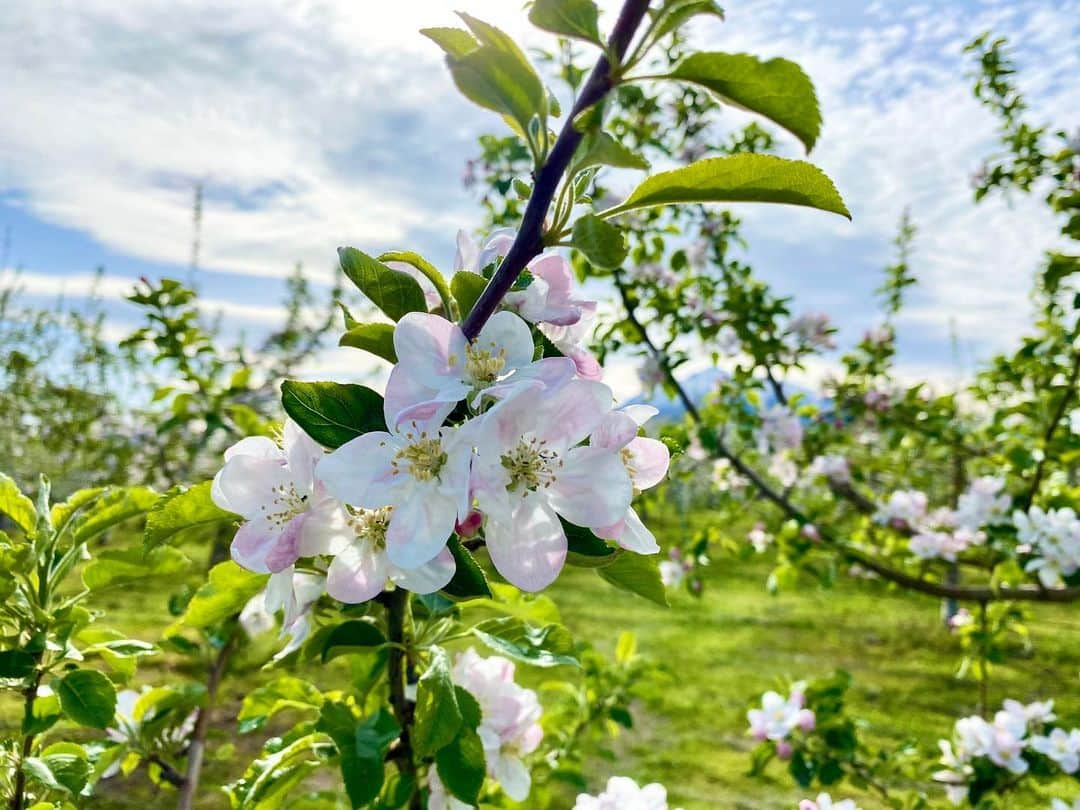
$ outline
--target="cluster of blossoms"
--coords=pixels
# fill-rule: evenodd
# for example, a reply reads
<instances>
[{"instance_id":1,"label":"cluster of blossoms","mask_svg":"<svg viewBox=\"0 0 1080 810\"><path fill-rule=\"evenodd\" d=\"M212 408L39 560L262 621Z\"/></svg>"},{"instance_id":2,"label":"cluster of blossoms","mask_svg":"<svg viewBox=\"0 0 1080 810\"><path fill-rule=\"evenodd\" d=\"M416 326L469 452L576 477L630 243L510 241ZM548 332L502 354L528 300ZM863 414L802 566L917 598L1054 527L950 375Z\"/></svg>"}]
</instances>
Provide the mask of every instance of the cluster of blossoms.
<instances>
[{"instance_id":1,"label":"cluster of blossoms","mask_svg":"<svg viewBox=\"0 0 1080 810\"><path fill-rule=\"evenodd\" d=\"M597 795L579 794L572 810L668 810L667 793L665 788L657 782L640 787L632 778L615 776L609 779L604 791Z\"/></svg>"},{"instance_id":2,"label":"cluster of blossoms","mask_svg":"<svg viewBox=\"0 0 1080 810\"><path fill-rule=\"evenodd\" d=\"M308 558L329 595L345 603L361 603L377 596L389 583L420 593L436 592L451 580L456 564L446 544L455 531L464 538L483 533L493 564L508 581L529 592L543 589L556 578L568 554L564 520L640 554L656 553L659 547L630 504L635 493L658 484L666 474L670 456L664 443L638 436L640 426L657 412L643 405L614 410L612 390L595 378L601 374L595 360L569 335L596 307L572 297L570 268L561 256L550 254L535 258L528 267L532 283L507 295L507 309L493 315L472 342L456 324L434 313L409 313L399 320L392 339L398 360L386 384L383 415L387 429L361 435L328 454L293 422L286 423L280 445L265 437L246 438L229 449L211 490L216 504L245 518L232 544L233 560L251 571L272 574L266 603L285 608L287 624L294 627L311 599L297 587L295 564ZM482 269L506 251L508 236L499 236L479 251L460 244L458 265ZM534 360L535 342L530 322L565 350L566 356Z\"/></svg>"},{"instance_id":3,"label":"cluster of blossoms","mask_svg":"<svg viewBox=\"0 0 1080 810\"><path fill-rule=\"evenodd\" d=\"M471 648L457 656L452 671L452 680L476 698L481 710L481 722L477 730L484 748L488 774L513 801L524 801L530 792L531 776L522 758L536 750L542 740L543 732L539 723L541 708L535 692L514 682L515 666L510 660L497 656L482 658ZM451 796L446 790L434 767L428 772L429 799L428 810L467 810L470 806Z\"/></svg>"},{"instance_id":4,"label":"cluster of blossoms","mask_svg":"<svg viewBox=\"0 0 1080 810\"><path fill-rule=\"evenodd\" d=\"M755 552L759 554L763 553L771 546L774 541L773 537L766 529L764 523L758 522L754 526L747 534L747 540L753 548Z\"/></svg>"},{"instance_id":5,"label":"cluster of blossoms","mask_svg":"<svg viewBox=\"0 0 1080 810\"><path fill-rule=\"evenodd\" d=\"M836 344L832 336L835 330L831 324L829 316L823 313L806 313L794 319L790 325L790 329L802 345L815 349L834 349Z\"/></svg>"},{"instance_id":6,"label":"cluster of blossoms","mask_svg":"<svg viewBox=\"0 0 1080 810\"><path fill-rule=\"evenodd\" d=\"M736 493L743 492L749 485L751 481L737 471L728 459L722 458L713 462L710 475L712 482L717 490L724 492L729 491Z\"/></svg>"},{"instance_id":7,"label":"cluster of blossoms","mask_svg":"<svg viewBox=\"0 0 1080 810\"><path fill-rule=\"evenodd\" d=\"M1080 768L1080 729L1048 728L1056 716L1053 712L1053 701L1031 703L1026 705L1014 700L1006 700L991 722L976 715L963 718L956 722L952 741L940 740L941 762L946 767L934 774L934 779L944 784L949 800L960 805L967 797L970 784L976 776L980 759L1001 770L1003 779L1028 773L1034 756L1044 756L1066 774L1075 774Z\"/></svg>"},{"instance_id":8,"label":"cluster of blossoms","mask_svg":"<svg viewBox=\"0 0 1080 810\"><path fill-rule=\"evenodd\" d=\"M694 568L694 560L683 554L682 550L677 547L672 547L669 551L669 559L661 561L658 566L662 582L667 587L676 587L682 584L685 578Z\"/></svg>"},{"instance_id":9,"label":"cluster of blossoms","mask_svg":"<svg viewBox=\"0 0 1080 810\"><path fill-rule=\"evenodd\" d=\"M809 473L814 476L825 477L832 485L843 486L851 483L851 471L849 462L844 456L832 454L818 456L814 458L809 468Z\"/></svg>"},{"instance_id":10,"label":"cluster of blossoms","mask_svg":"<svg viewBox=\"0 0 1080 810\"><path fill-rule=\"evenodd\" d=\"M1053 509L1046 511L1034 506L1026 513L1017 511L1012 515L1022 550L1030 554L1031 558L1026 565L1026 570L1036 572L1041 583L1046 587L1061 587L1064 583L1062 578L1073 576L1080 568L1080 520L1072 508Z\"/></svg>"},{"instance_id":11,"label":"cluster of blossoms","mask_svg":"<svg viewBox=\"0 0 1080 810\"><path fill-rule=\"evenodd\" d=\"M776 404L767 409L762 415L762 423L759 436L759 443L762 453L770 450L775 453L797 449L802 445L804 431L801 419L785 405Z\"/></svg>"},{"instance_id":12,"label":"cluster of blossoms","mask_svg":"<svg viewBox=\"0 0 1080 810\"><path fill-rule=\"evenodd\" d=\"M805 706L805 684L801 682L793 684L790 695L786 698L777 692L771 690L764 693L761 698L761 708L750 709L746 715L750 725L749 733L760 742L769 741L775 745L777 755L782 759L788 759L793 751L791 737L795 731L810 732L816 727L816 714Z\"/></svg>"},{"instance_id":13,"label":"cluster of blossoms","mask_svg":"<svg viewBox=\"0 0 1080 810\"><path fill-rule=\"evenodd\" d=\"M801 801L798 806L798 810L860 810L853 799L834 800L830 794L822 792L814 799L805 799Z\"/></svg>"}]
</instances>

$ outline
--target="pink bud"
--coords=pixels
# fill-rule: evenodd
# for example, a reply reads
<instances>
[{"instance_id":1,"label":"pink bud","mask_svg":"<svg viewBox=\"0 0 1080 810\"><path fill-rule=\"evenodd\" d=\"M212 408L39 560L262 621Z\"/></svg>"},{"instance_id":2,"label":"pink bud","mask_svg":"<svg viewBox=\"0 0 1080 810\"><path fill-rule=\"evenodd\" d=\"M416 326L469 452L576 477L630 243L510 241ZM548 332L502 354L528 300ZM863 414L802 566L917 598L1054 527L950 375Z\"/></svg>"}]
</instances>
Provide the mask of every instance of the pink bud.
<instances>
[{"instance_id":1,"label":"pink bud","mask_svg":"<svg viewBox=\"0 0 1080 810\"><path fill-rule=\"evenodd\" d=\"M777 756L782 760L788 760L792 756L793 750L791 744L786 741L782 740L776 743L776 748Z\"/></svg>"},{"instance_id":2,"label":"pink bud","mask_svg":"<svg viewBox=\"0 0 1080 810\"><path fill-rule=\"evenodd\" d=\"M752 731L752 735L755 740L759 742L764 742L767 738L767 734L764 728L757 728Z\"/></svg>"},{"instance_id":3,"label":"pink bud","mask_svg":"<svg viewBox=\"0 0 1080 810\"><path fill-rule=\"evenodd\" d=\"M469 539L477 535L483 523L483 517L479 512L473 511L469 513L464 521L457 521L455 527L455 531L461 539Z\"/></svg>"},{"instance_id":4,"label":"pink bud","mask_svg":"<svg viewBox=\"0 0 1080 810\"><path fill-rule=\"evenodd\" d=\"M798 725L801 730L805 732L810 732L816 727L816 718L814 712L808 709L803 709L798 716Z\"/></svg>"},{"instance_id":5,"label":"pink bud","mask_svg":"<svg viewBox=\"0 0 1080 810\"><path fill-rule=\"evenodd\" d=\"M800 532L803 538L815 543L820 542L821 537L819 532L814 524L804 524L802 527Z\"/></svg>"}]
</instances>

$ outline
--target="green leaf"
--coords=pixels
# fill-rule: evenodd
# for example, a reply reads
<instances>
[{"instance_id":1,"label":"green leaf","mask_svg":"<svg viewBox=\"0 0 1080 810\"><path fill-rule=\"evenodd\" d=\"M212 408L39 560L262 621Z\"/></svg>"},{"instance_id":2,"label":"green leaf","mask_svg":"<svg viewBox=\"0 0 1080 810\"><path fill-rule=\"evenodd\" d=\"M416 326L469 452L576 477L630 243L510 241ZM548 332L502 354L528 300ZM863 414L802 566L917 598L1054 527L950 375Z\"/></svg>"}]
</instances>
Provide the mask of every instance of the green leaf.
<instances>
[{"instance_id":1,"label":"green leaf","mask_svg":"<svg viewBox=\"0 0 1080 810\"><path fill-rule=\"evenodd\" d=\"M592 0L536 0L529 14L530 21L539 28L562 36L579 39L604 47L598 28L598 8Z\"/></svg>"},{"instance_id":2,"label":"green leaf","mask_svg":"<svg viewBox=\"0 0 1080 810\"><path fill-rule=\"evenodd\" d=\"M188 571L192 562L176 548L164 547L145 552L141 548L103 551L84 568L82 578L84 586L90 590L131 583L138 583L154 577L173 576Z\"/></svg>"},{"instance_id":3,"label":"green leaf","mask_svg":"<svg viewBox=\"0 0 1080 810\"><path fill-rule=\"evenodd\" d=\"M34 657L22 650L5 650L0 652L0 679L22 679L28 676L34 671L36 664Z\"/></svg>"},{"instance_id":4,"label":"green leaf","mask_svg":"<svg viewBox=\"0 0 1080 810\"><path fill-rule=\"evenodd\" d=\"M582 216L574 223L571 242L573 247L579 251L594 265L606 268L618 268L626 258L628 250L625 238L621 229L590 213Z\"/></svg>"},{"instance_id":5,"label":"green leaf","mask_svg":"<svg viewBox=\"0 0 1080 810\"><path fill-rule=\"evenodd\" d=\"M412 266L430 281L444 304L444 310L451 299L450 291L445 278L437 268L417 253L410 251L392 251L381 254L377 259L382 262L398 261ZM452 317L452 313L448 311L443 313L448 319Z\"/></svg>"},{"instance_id":6,"label":"green leaf","mask_svg":"<svg viewBox=\"0 0 1080 810\"><path fill-rule=\"evenodd\" d=\"M679 28L693 17L700 15L708 15L723 19L724 15L722 8L713 0L667 0L656 12L654 20L654 27L649 36L650 43L654 43L673 31Z\"/></svg>"},{"instance_id":7,"label":"green leaf","mask_svg":"<svg viewBox=\"0 0 1080 810\"><path fill-rule=\"evenodd\" d=\"M330 736L338 750L340 767L347 794L353 808L363 807L375 799L381 790L384 778L383 758L391 742L399 736L400 729L392 715L381 709L358 723L347 704L336 701L328 701L323 704L317 728Z\"/></svg>"},{"instance_id":8,"label":"green leaf","mask_svg":"<svg viewBox=\"0 0 1080 810\"><path fill-rule=\"evenodd\" d=\"M70 524L70 530L74 543L79 544L88 542L119 523L144 514L156 503L160 496L153 490L146 487L118 487L109 489L75 515Z\"/></svg>"},{"instance_id":9,"label":"green leaf","mask_svg":"<svg viewBox=\"0 0 1080 810\"><path fill-rule=\"evenodd\" d=\"M636 209L682 203L743 202L759 202L782 203L815 208L852 218L830 179L818 168L806 162L759 154L741 154L701 160L681 168L653 175L641 183L623 203L600 213L605 219Z\"/></svg>"},{"instance_id":10,"label":"green leaf","mask_svg":"<svg viewBox=\"0 0 1080 810\"><path fill-rule=\"evenodd\" d=\"M238 614L247 602L264 588L267 576L253 573L230 561L224 561L210 570L207 582L198 589L188 604L184 614L166 631L166 635L174 635L185 628L202 629L218 624Z\"/></svg>"},{"instance_id":11,"label":"green leaf","mask_svg":"<svg viewBox=\"0 0 1080 810\"><path fill-rule=\"evenodd\" d=\"M80 490L72 494L65 502L53 505L50 511L52 523L58 532L63 530L67 524L76 514L103 494L108 489L102 486Z\"/></svg>"},{"instance_id":12,"label":"green leaf","mask_svg":"<svg viewBox=\"0 0 1080 810\"><path fill-rule=\"evenodd\" d=\"M15 482L8 476L0 473L0 512L6 515L27 534L32 533L36 527L37 515L34 503L30 498L22 494Z\"/></svg>"},{"instance_id":13,"label":"green leaf","mask_svg":"<svg viewBox=\"0 0 1080 810\"><path fill-rule=\"evenodd\" d=\"M471 806L475 806L484 782L486 771L486 761L483 746L478 733L473 729L464 727L453 741L439 750L435 756L438 775L449 792L453 795Z\"/></svg>"},{"instance_id":14,"label":"green leaf","mask_svg":"<svg viewBox=\"0 0 1080 810\"><path fill-rule=\"evenodd\" d=\"M567 563L579 567L595 568L610 565L621 553L620 549L613 547L586 528L577 526L560 519L567 537L568 545Z\"/></svg>"},{"instance_id":15,"label":"green leaf","mask_svg":"<svg viewBox=\"0 0 1080 810\"><path fill-rule=\"evenodd\" d=\"M395 322L408 312L427 312L426 300L422 289L417 281L407 273L390 268L373 258L354 248L344 247L338 250L342 271L371 302Z\"/></svg>"},{"instance_id":16,"label":"green leaf","mask_svg":"<svg viewBox=\"0 0 1080 810\"><path fill-rule=\"evenodd\" d=\"M455 573L449 582L443 588L441 592L458 599L466 599L478 597L491 597L491 591L485 573L472 555L455 535L448 540L447 547L454 558L456 566Z\"/></svg>"},{"instance_id":17,"label":"green leaf","mask_svg":"<svg viewBox=\"0 0 1080 810\"><path fill-rule=\"evenodd\" d=\"M625 146L611 135L600 130L595 130L584 138L579 149L580 156L574 164L571 174L573 176L586 169L598 166L606 166L621 168L647 170L650 165L643 156Z\"/></svg>"},{"instance_id":18,"label":"green leaf","mask_svg":"<svg viewBox=\"0 0 1080 810\"><path fill-rule=\"evenodd\" d=\"M383 398L369 387L356 384L342 384L334 382L304 382L287 380L282 383L282 403L285 411L312 439L326 447L334 449L359 436L369 432L386 430L383 412Z\"/></svg>"},{"instance_id":19,"label":"green leaf","mask_svg":"<svg viewBox=\"0 0 1080 810\"><path fill-rule=\"evenodd\" d=\"M420 33L433 41L449 56L460 57L478 48L480 43L468 32L461 29L444 27L421 28Z\"/></svg>"},{"instance_id":20,"label":"green leaf","mask_svg":"<svg viewBox=\"0 0 1080 810\"><path fill-rule=\"evenodd\" d=\"M113 721L116 708L116 692L110 680L103 674L93 670L80 669L71 671L60 680L56 689L64 714L70 719L80 725L104 730Z\"/></svg>"},{"instance_id":21,"label":"green leaf","mask_svg":"<svg viewBox=\"0 0 1080 810\"><path fill-rule=\"evenodd\" d=\"M446 53L446 60L455 84L468 99L480 106L503 115L520 136L527 137L531 121L537 116L542 122L546 115L546 95L539 77L515 42L501 30L461 12L462 18L479 41L473 49L465 50L466 44L461 34L447 35L446 29L427 29L422 32L442 47Z\"/></svg>"},{"instance_id":22,"label":"green leaf","mask_svg":"<svg viewBox=\"0 0 1080 810\"><path fill-rule=\"evenodd\" d=\"M666 590L661 579L655 555L642 555L634 553L619 554L612 564L597 569L598 574L604 579L618 588L634 593L660 605L668 606Z\"/></svg>"},{"instance_id":23,"label":"green leaf","mask_svg":"<svg viewBox=\"0 0 1080 810\"><path fill-rule=\"evenodd\" d=\"M55 780L65 791L73 795L79 795L88 783L93 769L87 757L87 753L83 746L69 742L60 742L48 746L41 752L40 759L47 767Z\"/></svg>"},{"instance_id":24,"label":"green leaf","mask_svg":"<svg viewBox=\"0 0 1080 810\"><path fill-rule=\"evenodd\" d=\"M530 665L541 667L550 667L562 665L581 666L574 653L573 639L562 625L552 624L541 627L535 627L515 617L501 617L484 620L474 627L470 631L487 646L496 652Z\"/></svg>"},{"instance_id":25,"label":"green leaf","mask_svg":"<svg viewBox=\"0 0 1080 810\"><path fill-rule=\"evenodd\" d=\"M418 682L417 690L415 722L412 741L418 755L422 757L429 757L455 739L463 724L463 718L458 704L454 685L451 679L450 666L446 651L439 647L432 647L430 653L430 663Z\"/></svg>"},{"instance_id":26,"label":"green leaf","mask_svg":"<svg viewBox=\"0 0 1080 810\"><path fill-rule=\"evenodd\" d=\"M362 349L392 363L397 363L397 356L393 341L394 328L391 324L381 323L369 323L355 326L343 334L339 340L339 345Z\"/></svg>"},{"instance_id":27,"label":"green leaf","mask_svg":"<svg viewBox=\"0 0 1080 810\"><path fill-rule=\"evenodd\" d=\"M808 152L812 149L820 132L822 120L813 84L801 68L793 62L780 58L763 61L752 55L715 52L700 52L692 54L680 62L666 77L703 86L728 103L764 116L798 137Z\"/></svg>"},{"instance_id":28,"label":"green leaf","mask_svg":"<svg viewBox=\"0 0 1080 810\"><path fill-rule=\"evenodd\" d=\"M212 481L206 481L186 489L178 486L171 489L158 499L147 515L144 537L144 548L151 550L168 543L175 544L191 539L194 534L238 521L239 517L218 507L211 498Z\"/></svg>"},{"instance_id":29,"label":"green leaf","mask_svg":"<svg viewBox=\"0 0 1080 810\"><path fill-rule=\"evenodd\" d=\"M305 679L291 676L282 676L248 693L244 698L237 718L240 732L245 733L259 729L274 715L285 710L308 711L320 709L324 701L323 695L316 686Z\"/></svg>"},{"instance_id":30,"label":"green leaf","mask_svg":"<svg viewBox=\"0 0 1080 810\"><path fill-rule=\"evenodd\" d=\"M459 270L451 277L451 289L459 310L459 315L463 319L469 314L485 288L487 284L487 280L479 274L464 270Z\"/></svg>"},{"instance_id":31,"label":"green leaf","mask_svg":"<svg viewBox=\"0 0 1080 810\"><path fill-rule=\"evenodd\" d=\"M351 654L361 649L365 650L385 644L386 639L382 631L372 623L361 620L351 620L342 623L331 629L325 637L322 648L321 660L325 663L339 656Z\"/></svg>"}]
</instances>

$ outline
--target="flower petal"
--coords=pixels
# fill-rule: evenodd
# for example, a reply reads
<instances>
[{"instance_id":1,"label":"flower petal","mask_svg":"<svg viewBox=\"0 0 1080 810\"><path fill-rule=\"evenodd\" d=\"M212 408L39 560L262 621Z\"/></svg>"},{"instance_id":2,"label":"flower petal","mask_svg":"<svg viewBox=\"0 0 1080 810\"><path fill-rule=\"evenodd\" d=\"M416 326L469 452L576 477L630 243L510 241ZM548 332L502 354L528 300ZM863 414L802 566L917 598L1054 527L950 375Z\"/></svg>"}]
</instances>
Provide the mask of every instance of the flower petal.
<instances>
[{"instance_id":1,"label":"flower petal","mask_svg":"<svg viewBox=\"0 0 1080 810\"><path fill-rule=\"evenodd\" d=\"M611 409L613 399L612 390L602 383L581 380L572 380L559 388L545 394L538 409L532 402L525 405L533 415L528 420L538 438L545 440L557 447L571 447L579 443L599 425Z\"/></svg>"},{"instance_id":2,"label":"flower petal","mask_svg":"<svg viewBox=\"0 0 1080 810\"><path fill-rule=\"evenodd\" d=\"M323 458L318 464L316 472L319 479L333 497L344 503L363 508L378 508L392 503L394 490L398 485L397 476L391 464L398 450L398 441L387 432L371 432L351 440Z\"/></svg>"},{"instance_id":3,"label":"flower petal","mask_svg":"<svg viewBox=\"0 0 1080 810\"><path fill-rule=\"evenodd\" d=\"M625 514L623 530L615 539L622 548L644 555L659 553L660 548L653 533L642 522L634 509L630 507Z\"/></svg>"},{"instance_id":4,"label":"flower petal","mask_svg":"<svg viewBox=\"0 0 1080 810\"><path fill-rule=\"evenodd\" d=\"M654 439L643 437L636 437L626 447L628 457L627 465L631 471L631 476L634 487L639 490L644 490L652 487L661 482L667 474L670 461L670 451L664 443Z\"/></svg>"},{"instance_id":5,"label":"flower petal","mask_svg":"<svg viewBox=\"0 0 1080 810\"><path fill-rule=\"evenodd\" d=\"M531 787L531 777L528 770L520 758L509 754L497 754L492 764L492 775L502 788L508 797L517 802L522 802L527 798Z\"/></svg>"},{"instance_id":6,"label":"flower petal","mask_svg":"<svg viewBox=\"0 0 1080 810\"><path fill-rule=\"evenodd\" d=\"M616 453L604 448L587 446L573 448L562 455L563 466L548 492L548 500L555 511L571 523L585 527L610 526L624 517L632 498L632 486L625 466Z\"/></svg>"},{"instance_id":7,"label":"flower petal","mask_svg":"<svg viewBox=\"0 0 1080 810\"><path fill-rule=\"evenodd\" d=\"M444 548L436 557L423 565L413 569L404 569L391 566L390 577L395 584L415 593L422 594L434 593L444 587L452 578L456 570L456 564L450 552Z\"/></svg>"},{"instance_id":8,"label":"flower petal","mask_svg":"<svg viewBox=\"0 0 1080 810\"><path fill-rule=\"evenodd\" d=\"M230 547L231 558L243 568L256 573L270 573L270 569L265 560L280 538L281 532L280 528L264 520L253 520L243 524L236 533Z\"/></svg>"},{"instance_id":9,"label":"flower petal","mask_svg":"<svg viewBox=\"0 0 1080 810\"><path fill-rule=\"evenodd\" d=\"M263 458L246 455L235 455L216 473L212 486L211 495L214 503L221 508L241 515L247 518L253 518L263 513L263 507L273 501L275 488L292 486L292 475L281 459Z\"/></svg>"},{"instance_id":10,"label":"flower petal","mask_svg":"<svg viewBox=\"0 0 1080 810\"><path fill-rule=\"evenodd\" d=\"M612 450L619 450L627 445L637 437L638 424L626 411L610 411L590 437L590 444Z\"/></svg>"},{"instance_id":11,"label":"flower petal","mask_svg":"<svg viewBox=\"0 0 1080 810\"><path fill-rule=\"evenodd\" d=\"M249 456L264 459L283 459L282 451L273 440L265 436L250 436L242 439L225 450L224 457L226 462L235 456Z\"/></svg>"},{"instance_id":12,"label":"flower petal","mask_svg":"<svg viewBox=\"0 0 1080 810\"><path fill-rule=\"evenodd\" d=\"M469 390L465 383L447 378L444 387L437 389L425 384L404 367L399 365L392 370L386 385L384 397L384 418L389 429L395 431L403 424L415 423L420 429L437 428Z\"/></svg>"},{"instance_id":13,"label":"flower petal","mask_svg":"<svg viewBox=\"0 0 1080 810\"><path fill-rule=\"evenodd\" d=\"M401 317L394 330L393 341L398 360L397 368L404 368L410 376L435 389L441 389L446 381L460 380L465 358L466 339L460 327L443 317L431 314L412 312Z\"/></svg>"},{"instance_id":14,"label":"flower petal","mask_svg":"<svg viewBox=\"0 0 1080 810\"><path fill-rule=\"evenodd\" d=\"M395 506L387 532L387 551L390 561L396 566L407 569L414 569L432 560L444 549L456 522L458 506L454 499L441 494L434 486L416 486L404 500Z\"/></svg>"},{"instance_id":15,"label":"flower petal","mask_svg":"<svg viewBox=\"0 0 1080 810\"><path fill-rule=\"evenodd\" d=\"M505 351L505 371L526 366L532 361L535 347L529 327L518 315L508 311L501 311L494 314L482 328L475 342L475 348L488 351L492 356Z\"/></svg>"},{"instance_id":16,"label":"flower petal","mask_svg":"<svg viewBox=\"0 0 1080 810\"><path fill-rule=\"evenodd\" d=\"M489 519L485 533L488 549L493 563L501 575L514 585L526 591L539 591L551 583L558 575L565 561L567 550L567 540L560 521L539 495L531 494L519 502L510 524L503 524Z\"/></svg>"},{"instance_id":17,"label":"flower petal","mask_svg":"<svg viewBox=\"0 0 1080 810\"><path fill-rule=\"evenodd\" d=\"M384 590L389 570L388 562L385 551L374 549L370 543L362 541L352 543L338 553L331 563L327 572L326 589L331 597L347 604L358 604L372 599Z\"/></svg>"},{"instance_id":18,"label":"flower petal","mask_svg":"<svg viewBox=\"0 0 1080 810\"><path fill-rule=\"evenodd\" d=\"M267 554L265 560L267 568L273 573L281 571L293 565L300 557L300 547L303 530L309 513L305 512L291 519L285 524L277 542L271 548Z\"/></svg>"}]
</instances>

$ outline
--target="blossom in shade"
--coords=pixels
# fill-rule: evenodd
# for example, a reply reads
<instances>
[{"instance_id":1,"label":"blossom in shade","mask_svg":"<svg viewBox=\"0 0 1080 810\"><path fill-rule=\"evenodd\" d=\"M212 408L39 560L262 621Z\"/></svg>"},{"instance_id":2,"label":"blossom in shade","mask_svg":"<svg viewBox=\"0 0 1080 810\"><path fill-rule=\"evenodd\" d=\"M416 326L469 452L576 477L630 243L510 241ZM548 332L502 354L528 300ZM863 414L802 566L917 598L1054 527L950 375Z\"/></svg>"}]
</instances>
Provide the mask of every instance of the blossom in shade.
<instances>
[{"instance_id":1,"label":"blossom in shade","mask_svg":"<svg viewBox=\"0 0 1080 810\"><path fill-rule=\"evenodd\" d=\"M601 425L611 409L613 396L607 386L593 381L574 380L537 398L521 396L508 399L484 415L482 428L475 433L477 455L473 461L471 484L478 509L486 516L485 536L493 564L508 581L525 590L534 591L547 586L560 572L567 553L567 538L559 517L577 526L592 528L609 527L626 518L634 488L620 452L600 445L578 446Z\"/></svg>"},{"instance_id":2,"label":"blossom in shade","mask_svg":"<svg viewBox=\"0 0 1080 810\"><path fill-rule=\"evenodd\" d=\"M325 591L325 579L320 575L308 572L297 572L291 565L288 569L275 573L269 578L265 591L265 608L272 615L282 611L281 637L289 636L289 641L275 656L275 660L283 658L300 647L311 632L311 613L315 604Z\"/></svg>"},{"instance_id":3,"label":"blossom in shade","mask_svg":"<svg viewBox=\"0 0 1080 810\"><path fill-rule=\"evenodd\" d=\"M268 437L247 437L225 451L225 463L213 480L211 495L216 506L239 515L246 520L236 533L231 546L232 557L240 566L257 573L270 573L284 570L308 553L306 546L312 542L313 533L306 525L311 515L332 505L314 474L315 466L324 455L324 450L289 419L285 424L280 446Z\"/></svg>"},{"instance_id":4,"label":"blossom in shade","mask_svg":"<svg viewBox=\"0 0 1080 810\"><path fill-rule=\"evenodd\" d=\"M1024 569L1036 573L1041 583L1046 587L1060 587L1064 585L1064 578L1073 576L1080 568L1080 521L1072 508L1053 509L1046 511L1032 506L1027 513L1017 511L1013 512L1013 522L1016 527L1018 540L1029 548L1031 556Z\"/></svg>"},{"instance_id":5,"label":"blossom in shade","mask_svg":"<svg viewBox=\"0 0 1080 810\"><path fill-rule=\"evenodd\" d=\"M822 792L814 799L805 799L801 801L798 806L798 810L860 810L853 799L834 800L830 794Z\"/></svg>"},{"instance_id":6,"label":"blossom in shade","mask_svg":"<svg viewBox=\"0 0 1080 810\"><path fill-rule=\"evenodd\" d=\"M1031 747L1051 759L1067 774L1075 774L1080 768L1080 729L1074 729L1070 731L1060 728L1055 728L1047 735L1036 735L1031 738Z\"/></svg>"},{"instance_id":7,"label":"blossom in shade","mask_svg":"<svg viewBox=\"0 0 1080 810\"><path fill-rule=\"evenodd\" d=\"M640 786L633 780L627 777L614 776L609 779L604 790L598 795L579 794L572 810L668 810L667 793L665 788L657 782Z\"/></svg>"}]
</instances>

